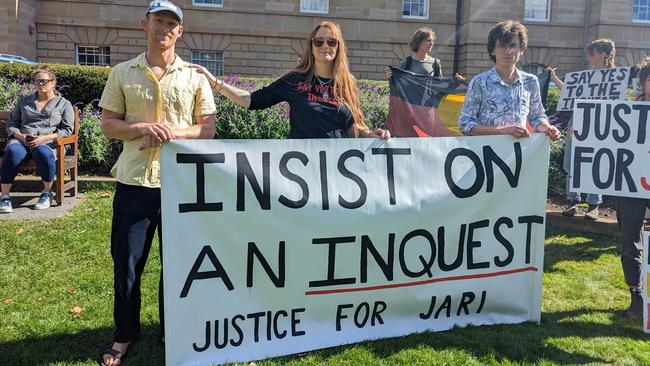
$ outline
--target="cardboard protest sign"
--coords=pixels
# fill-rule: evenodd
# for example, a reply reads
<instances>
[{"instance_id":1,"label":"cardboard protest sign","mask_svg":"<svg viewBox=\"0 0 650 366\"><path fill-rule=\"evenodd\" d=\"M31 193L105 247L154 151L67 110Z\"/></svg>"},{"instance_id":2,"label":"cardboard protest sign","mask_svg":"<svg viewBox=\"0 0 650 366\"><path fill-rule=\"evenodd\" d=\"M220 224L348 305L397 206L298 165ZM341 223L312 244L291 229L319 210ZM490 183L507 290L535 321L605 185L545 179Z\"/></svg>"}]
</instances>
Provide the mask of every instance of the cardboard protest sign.
<instances>
[{"instance_id":1,"label":"cardboard protest sign","mask_svg":"<svg viewBox=\"0 0 650 366\"><path fill-rule=\"evenodd\" d=\"M650 109L650 102L587 101L579 99L574 110L574 133L572 139L571 155L570 191L577 191L627 197L650 198L650 141L648 121Z\"/></svg>"},{"instance_id":2,"label":"cardboard protest sign","mask_svg":"<svg viewBox=\"0 0 650 366\"><path fill-rule=\"evenodd\" d=\"M161 151L166 347L167 365L196 365L251 360L418 332L446 330L458 326L540 321L549 140L543 135L536 134L530 138L517 140L506 136L389 139L219 140L178 140L164 145Z\"/></svg>"},{"instance_id":3,"label":"cardboard protest sign","mask_svg":"<svg viewBox=\"0 0 650 366\"><path fill-rule=\"evenodd\" d=\"M648 251L650 251L650 231L643 231L643 274L642 278L644 279L643 284L644 289L643 294L643 329L646 333L650 333L650 264L650 256L648 256Z\"/></svg>"},{"instance_id":4,"label":"cardboard protest sign","mask_svg":"<svg viewBox=\"0 0 650 366\"><path fill-rule=\"evenodd\" d=\"M572 111L576 100L580 99L591 100L589 99L604 100L624 100L630 75L630 67L620 67L607 69L589 70L567 73L564 79L564 86L561 91L561 95L556 108L557 111Z\"/></svg>"}]
</instances>

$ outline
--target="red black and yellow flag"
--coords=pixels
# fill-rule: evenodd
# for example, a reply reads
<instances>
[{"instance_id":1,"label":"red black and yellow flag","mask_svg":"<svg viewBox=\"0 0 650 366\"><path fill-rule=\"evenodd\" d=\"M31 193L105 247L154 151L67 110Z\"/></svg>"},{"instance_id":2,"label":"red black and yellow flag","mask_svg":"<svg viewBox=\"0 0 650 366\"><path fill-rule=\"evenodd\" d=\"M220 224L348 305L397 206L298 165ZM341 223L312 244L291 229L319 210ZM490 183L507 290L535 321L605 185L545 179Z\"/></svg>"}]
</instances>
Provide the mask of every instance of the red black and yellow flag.
<instances>
[{"instance_id":1,"label":"red black and yellow flag","mask_svg":"<svg viewBox=\"0 0 650 366\"><path fill-rule=\"evenodd\" d=\"M392 68L393 72L390 80L389 113L385 126L394 135L400 137L440 137L461 135L457 125L458 117L463 103L467 86L454 80L443 80L434 77L414 73L396 68Z\"/></svg>"},{"instance_id":2,"label":"red black and yellow flag","mask_svg":"<svg viewBox=\"0 0 650 366\"><path fill-rule=\"evenodd\" d=\"M464 101L467 85L454 80L445 80L391 67L393 73L390 80L389 113L385 126L394 136L403 137L434 137L457 136L462 134L458 128L458 118ZM547 92L549 84L549 72L542 72L538 77L543 104L546 106Z\"/></svg>"}]
</instances>

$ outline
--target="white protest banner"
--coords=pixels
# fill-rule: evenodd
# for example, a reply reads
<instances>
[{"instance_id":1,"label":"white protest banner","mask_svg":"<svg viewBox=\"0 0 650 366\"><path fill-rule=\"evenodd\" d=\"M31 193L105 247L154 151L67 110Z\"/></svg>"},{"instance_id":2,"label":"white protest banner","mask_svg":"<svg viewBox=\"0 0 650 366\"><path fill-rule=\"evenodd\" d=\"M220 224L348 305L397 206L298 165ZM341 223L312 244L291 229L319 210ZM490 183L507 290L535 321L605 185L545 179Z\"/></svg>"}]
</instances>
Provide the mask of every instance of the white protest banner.
<instances>
[{"instance_id":1,"label":"white protest banner","mask_svg":"<svg viewBox=\"0 0 650 366\"><path fill-rule=\"evenodd\" d=\"M574 130L570 152L571 158L570 191L585 192L617 196L643 198L650 198L650 140L648 125L650 103L643 102L588 101L580 100L575 103L573 126Z\"/></svg>"},{"instance_id":2,"label":"white protest banner","mask_svg":"<svg viewBox=\"0 0 650 366\"><path fill-rule=\"evenodd\" d=\"M615 100L622 100L625 98L630 72L630 67L620 67L618 68L613 68L593 70L589 70L567 73L564 79L564 85L557 106L557 111L573 111L575 100L582 99Z\"/></svg>"},{"instance_id":3,"label":"white protest banner","mask_svg":"<svg viewBox=\"0 0 650 366\"><path fill-rule=\"evenodd\" d=\"M402 139L207 140L180 140L165 144L161 151L166 349L167 365L198 365L259 359L374 339L399 336L416 332L445 330L458 326L540 321L541 292L549 143L543 134L535 134L530 138L516 140L508 136Z\"/></svg>"},{"instance_id":4,"label":"white protest banner","mask_svg":"<svg viewBox=\"0 0 650 366\"><path fill-rule=\"evenodd\" d=\"M643 231L643 274L642 278L644 279L643 284L644 289L643 294L643 329L646 333L650 333L650 284L647 282L650 282L650 256L648 256L648 251L650 251L650 231Z\"/></svg>"}]
</instances>

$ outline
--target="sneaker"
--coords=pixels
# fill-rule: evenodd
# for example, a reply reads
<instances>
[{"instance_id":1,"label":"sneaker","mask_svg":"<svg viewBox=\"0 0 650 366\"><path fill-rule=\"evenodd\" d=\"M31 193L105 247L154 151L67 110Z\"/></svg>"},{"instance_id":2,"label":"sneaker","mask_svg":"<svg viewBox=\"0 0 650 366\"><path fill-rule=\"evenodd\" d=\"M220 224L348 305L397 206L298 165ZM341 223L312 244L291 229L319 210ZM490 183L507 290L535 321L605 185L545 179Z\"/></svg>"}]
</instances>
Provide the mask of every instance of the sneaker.
<instances>
[{"instance_id":1,"label":"sneaker","mask_svg":"<svg viewBox=\"0 0 650 366\"><path fill-rule=\"evenodd\" d=\"M52 194L49 192L42 192L37 202L34 207L34 209L39 210L48 209L51 205L52 198Z\"/></svg>"},{"instance_id":2,"label":"sneaker","mask_svg":"<svg viewBox=\"0 0 650 366\"><path fill-rule=\"evenodd\" d=\"M8 196L0 198L0 213L11 213L12 211L12 205L11 198Z\"/></svg>"},{"instance_id":3,"label":"sneaker","mask_svg":"<svg viewBox=\"0 0 650 366\"><path fill-rule=\"evenodd\" d=\"M598 220L599 216L599 205L592 205L590 204L585 215L585 219L589 220L594 221Z\"/></svg>"},{"instance_id":4,"label":"sneaker","mask_svg":"<svg viewBox=\"0 0 650 366\"><path fill-rule=\"evenodd\" d=\"M643 320L643 300L640 289L630 289L631 298L631 302L629 308L625 311L624 315L629 318L636 320Z\"/></svg>"},{"instance_id":5,"label":"sneaker","mask_svg":"<svg viewBox=\"0 0 650 366\"><path fill-rule=\"evenodd\" d=\"M577 210L577 204L573 204L573 205L567 208L562 211L562 215L568 217L572 217L576 214Z\"/></svg>"}]
</instances>

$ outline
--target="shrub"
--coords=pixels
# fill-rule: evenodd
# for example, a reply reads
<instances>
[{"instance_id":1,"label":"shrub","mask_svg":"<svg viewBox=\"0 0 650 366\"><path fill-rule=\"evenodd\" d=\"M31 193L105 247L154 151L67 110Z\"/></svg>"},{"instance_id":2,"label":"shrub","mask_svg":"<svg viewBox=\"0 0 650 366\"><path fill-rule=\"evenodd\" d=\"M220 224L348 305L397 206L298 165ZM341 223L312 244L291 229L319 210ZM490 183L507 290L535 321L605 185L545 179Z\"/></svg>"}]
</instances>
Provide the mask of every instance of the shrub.
<instances>
[{"instance_id":1,"label":"shrub","mask_svg":"<svg viewBox=\"0 0 650 366\"><path fill-rule=\"evenodd\" d=\"M117 159L121 150L121 142L117 140L111 140L107 138L102 134L100 124L100 112L90 102L81 108L80 113L79 138L78 142L79 150L79 170L85 173L94 173L107 175Z\"/></svg>"},{"instance_id":2,"label":"shrub","mask_svg":"<svg viewBox=\"0 0 650 366\"><path fill-rule=\"evenodd\" d=\"M57 76L57 88L61 94L73 104L82 103L85 105L92 103L92 101L100 98L105 84L111 69L107 67L55 64L46 64ZM15 81L20 84L31 81L32 71L44 66L45 64L31 65L2 63L0 66L0 77Z\"/></svg>"},{"instance_id":3,"label":"shrub","mask_svg":"<svg viewBox=\"0 0 650 366\"><path fill-rule=\"evenodd\" d=\"M560 91L557 87L553 87L548 89L547 98L546 111L548 115L556 113L557 104L559 100L560 95Z\"/></svg>"},{"instance_id":4,"label":"shrub","mask_svg":"<svg viewBox=\"0 0 650 366\"><path fill-rule=\"evenodd\" d=\"M215 138L224 139L281 139L287 136L289 128L289 108L286 103L282 103L270 108L264 110L254 111L250 111L232 102L223 96L218 95L215 97L216 109L216 115L217 121ZM268 78L241 78L236 75L232 75L225 78L225 82L245 90L252 91L269 84L272 80Z\"/></svg>"},{"instance_id":5,"label":"shrub","mask_svg":"<svg viewBox=\"0 0 650 366\"><path fill-rule=\"evenodd\" d=\"M0 77L0 109L5 110L10 110L14 108L20 98L26 95L30 94L34 92L33 87L29 84L21 82L15 82L3 77Z\"/></svg>"},{"instance_id":6,"label":"shrub","mask_svg":"<svg viewBox=\"0 0 650 366\"><path fill-rule=\"evenodd\" d=\"M550 156L548 176L548 193L552 195L560 195L566 193L566 184L567 174L564 170L563 166L564 152L564 136L559 141L551 142L550 151Z\"/></svg>"},{"instance_id":7,"label":"shrub","mask_svg":"<svg viewBox=\"0 0 650 366\"><path fill-rule=\"evenodd\" d=\"M387 81L360 80L358 83L360 104L365 118L365 123L372 129L383 127L388 115L388 108L389 104L388 100L389 92L389 85Z\"/></svg>"}]
</instances>

